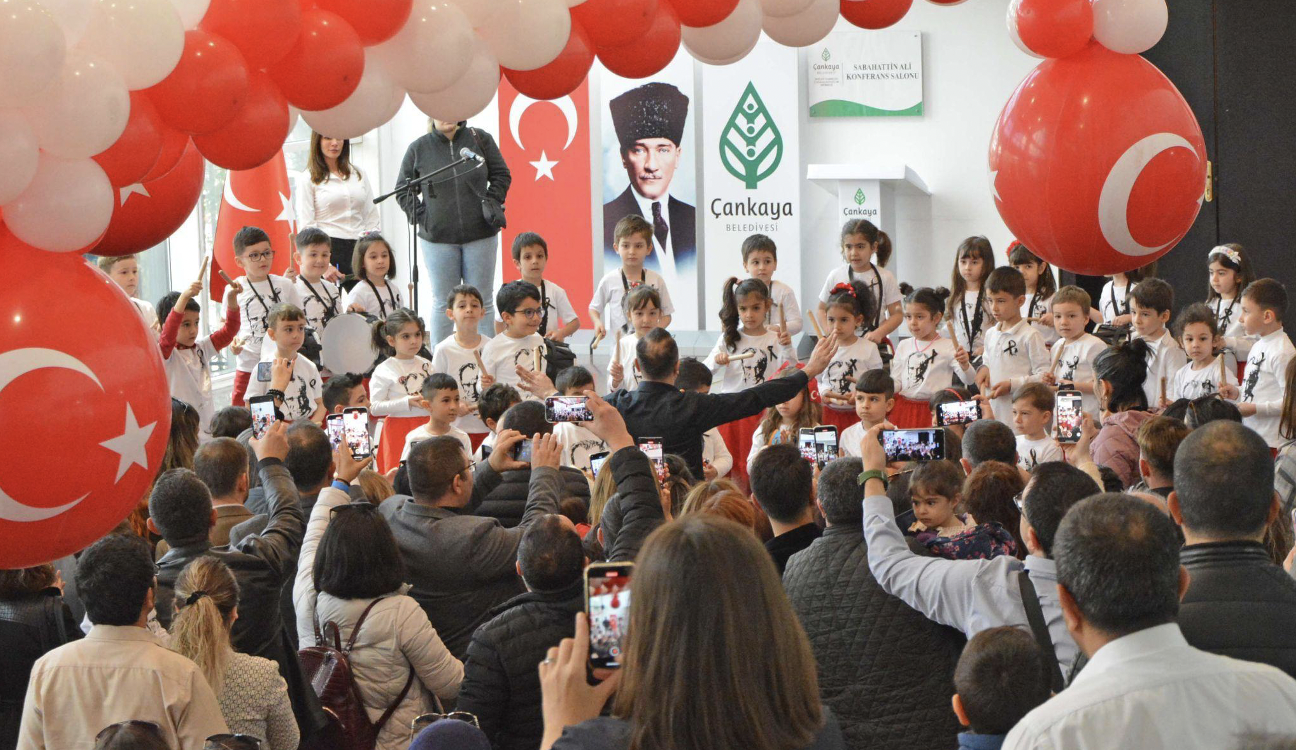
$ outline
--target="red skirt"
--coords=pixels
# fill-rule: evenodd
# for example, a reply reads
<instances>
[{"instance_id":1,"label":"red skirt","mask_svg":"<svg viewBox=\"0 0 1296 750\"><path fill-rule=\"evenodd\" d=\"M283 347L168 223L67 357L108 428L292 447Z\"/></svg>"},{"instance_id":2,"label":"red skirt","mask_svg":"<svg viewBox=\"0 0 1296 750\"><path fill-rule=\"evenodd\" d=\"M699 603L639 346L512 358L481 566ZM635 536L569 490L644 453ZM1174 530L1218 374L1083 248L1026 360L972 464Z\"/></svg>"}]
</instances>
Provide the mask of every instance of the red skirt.
<instances>
[{"instance_id":1,"label":"red skirt","mask_svg":"<svg viewBox=\"0 0 1296 750\"><path fill-rule=\"evenodd\" d=\"M895 398L896 403L888 414L888 421L900 429L909 429L926 428L932 426L932 417L929 402L913 400L897 394Z\"/></svg>"},{"instance_id":2,"label":"red skirt","mask_svg":"<svg viewBox=\"0 0 1296 750\"><path fill-rule=\"evenodd\" d=\"M404 447L407 435L414 430L428 423L428 419L424 417L396 417L390 416L384 418L381 437L376 458L376 471L384 473L398 466Z\"/></svg>"},{"instance_id":3,"label":"red skirt","mask_svg":"<svg viewBox=\"0 0 1296 750\"><path fill-rule=\"evenodd\" d=\"M486 437L490 435L489 431L482 433L469 433L470 443L475 453Z\"/></svg>"},{"instance_id":4,"label":"red skirt","mask_svg":"<svg viewBox=\"0 0 1296 750\"><path fill-rule=\"evenodd\" d=\"M848 411L833 409L825 406L823 410L823 424L836 426L839 433L859 422L861 420L853 409Z\"/></svg>"},{"instance_id":5,"label":"red skirt","mask_svg":"<svg viewBox=\"0 0 1296 750\"><path fill-rule=\"evenodd\" d=\"M733 467L727 477L737 483L745 489L747 485L747 477L746 462L752 446L753 436L764 414L759 414L718 426L718 430L728 449L733 459Z\"/></svg>"}]
</instances>

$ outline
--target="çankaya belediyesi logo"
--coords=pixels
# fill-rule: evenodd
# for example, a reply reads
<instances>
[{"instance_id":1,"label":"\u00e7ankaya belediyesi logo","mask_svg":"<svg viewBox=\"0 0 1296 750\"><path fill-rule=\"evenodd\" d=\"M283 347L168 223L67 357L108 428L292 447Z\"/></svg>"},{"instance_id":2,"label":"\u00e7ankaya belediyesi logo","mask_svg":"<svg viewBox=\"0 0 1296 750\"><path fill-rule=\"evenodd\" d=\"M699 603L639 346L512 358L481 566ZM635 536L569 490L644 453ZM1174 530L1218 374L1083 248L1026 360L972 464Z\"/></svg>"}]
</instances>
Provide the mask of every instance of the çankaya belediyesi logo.
<instances>
[{"instance_id":1,"label":"\u00e7ankaya belediyesi logo","mask_svg":"<svg viewBox=\"0 0 1296 750\"><path fill-rule=\"evenodd\" d=\"M832 57L831 53L829 49L825 47L821 55L822 60L826 62L830 61L831 57Z\"/></svg>"},{"instance_id":2,"label":"\u00e7ankaya belediyesi logo","mask_svg":"<svg viewBox=\"0 0 1296 750\"><path fill-rule=\"evenodd\" d=\"M719 146L721 161L728 172L743 183L748 190L756 189L759 183L774 173L781 161L783 150L782 136L760 97L753 83L749 82L721 133Z\"/></svg>"},{"instance_id":3,"label":"\u00e7ankaya belediyesi logo","mask_svg":"<svg viewBox=\"0 0 1296 750\"><path fill-rule=\"evenodd\" d=\"M866 196L862 188L858 188L854 195L854 200L857 205L863 205L866 200Z\"/></svg>"}]
</instances>

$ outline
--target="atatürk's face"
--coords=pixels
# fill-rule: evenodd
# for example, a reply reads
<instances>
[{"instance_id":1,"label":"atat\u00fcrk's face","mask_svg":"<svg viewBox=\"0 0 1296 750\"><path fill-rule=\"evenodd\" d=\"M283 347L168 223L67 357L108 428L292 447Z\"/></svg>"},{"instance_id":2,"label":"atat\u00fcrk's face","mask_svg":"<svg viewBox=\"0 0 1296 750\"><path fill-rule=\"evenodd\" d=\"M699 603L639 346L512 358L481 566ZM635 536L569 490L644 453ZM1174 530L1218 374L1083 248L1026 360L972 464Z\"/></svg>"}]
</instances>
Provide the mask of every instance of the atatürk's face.
<instances>
[{"instance_id":1,"label":"atat\u00fcrk's face","mask_svg":"<svg viewBox=\"0 0 1296 750\"><path fill-rule=\"evenodd\" d=\"M629 149L623 151L623 165L630 181L634 185L637 192L645 198L652 200L660 198L668 189L679 160L682 149L669 139L657 137L637 140Z\"/></svg>"}]
</instances>

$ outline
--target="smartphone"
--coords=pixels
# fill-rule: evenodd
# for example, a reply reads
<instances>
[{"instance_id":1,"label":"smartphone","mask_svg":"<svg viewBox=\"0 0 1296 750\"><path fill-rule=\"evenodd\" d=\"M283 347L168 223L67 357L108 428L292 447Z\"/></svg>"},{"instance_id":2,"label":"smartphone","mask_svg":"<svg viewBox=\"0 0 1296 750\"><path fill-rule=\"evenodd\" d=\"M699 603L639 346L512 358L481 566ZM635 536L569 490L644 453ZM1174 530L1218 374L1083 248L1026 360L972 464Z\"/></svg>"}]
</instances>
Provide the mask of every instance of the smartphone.
<instances>
[{"instance_id":1,"label":"smartphone","mask_svg":"<svg viewBox=\"0 0 1296 750\"><path fill-rule=\"evenodd\" d=\"M533 441L529 438L525 438L513 446L512 451L512 457L516 460L521 462L528 463L532 460L532 445Z\"/></svg>"},{"instance_id":2,"label":"smartphone","mask_svg":"<svg viewBox=\"0 0 1296 750\"><path fill-rule=\"evenodd\" d=\"M610 454L608 451L598 452L590 455L589 464L591 474L597 476L599 471L607 460Z\"/></svg>"},{"instance_id":3,"label":"smartphone","mask_svg":"<svg viewBox=\"0 0 1296 750\"><path fill-rule=\"evenodd\" d=\"M256 378L258 382L264 382L269 383L272 379L272 362L266 361L262 361L257 364Z\"/></svg>"},{"instance_id":4,"label":"smartphone","mask_svg":"<svg viewBox=\"0 0 1296 750\"><path fill-rule=\"evenodd\" d=\"M664 460L664 455L661 437L643 437L638 440L638 446L640 450L644 452L653 464L656 470L659 481L665 482L667 478L666 466Z\"/></svg>"},{"instance_id":5,"label":"smartphone","mask_svg":"<svg viewBox=\"0 0 1296 750\"><path fill-rule=\"evenodd\" d=\"M937 425L942 426L968 424L982 418L981 402L973 400L956 402L943 403L938 406L937 415Z\"/></svg>"},{"instance_id":6,"label":"smartphone","mask_svg":"<svg viewBox=\"0 0 1296 750\"><path fill-rule=\"evenodd\" d=\"M345 441L354 459L360 460L372 454L372 446L368 429L369 414L368 410L362 407L349 407L343 410Z\"/></svg>"},{"instance_id":7,"label":"smartphone","mask_svg":"<svg viewBox=\"0 0 1296 750\"><path fill-rule=\"evenodd\" d=\"M813 431L817 465L820 469L838 457L838 428L830 425L816 427Z\"/></svg>"},{"instance_id":8,"label":"smartphone","mask_svg":"<svg viewBox=\"0 0 1296 750\"><path fill-rule=\"evenodd\" d=\"M593 668L620 668L623 654L622 640L628 624L633 563L593 563L585 570L585 606L590 628L590 663Z\"/></svg>"},{"instance_id":9,"label":"smartphone","mask_svg":"<svg viewBox=\"0 0 1296 750\"><path fill-rule=\"evenodd\" d=\"M798 435L798 443L801 454L808 462L815 462L817 458L815 443L814 428L800 428Z\"/></svg>"},{"instance_id":10,"label":"smartphone","mask_svg":"<svg viewBox=\"0 0 1296 750\"><path fill-rule=\"evenodd\" d=\"M945 456L943 428L929 428L927 429L884 430L879 434L888 462L899 462L942 460Z\"/></svg>"},{"instance_id":11,"label":"smartphone","mask_svg":"<svg viewBox=\"0 0 1296 750\"><path fill-rule=\"evenodd\" d=\"M331 449L335 451L342 443L344 439L344 418L343 414L329 414L326 419L326 431L330 441Z\"/></svg>"},{"instance_id":12,"label":"smartphone","mask_svg":"<svg viewBox=\"0 0 1296 750\"><path fill-rule=\"evenodd\" d=\"M1080 440L1083 415L1082 394L1077 390L1058 390L1055 399L1055 408L1056 438L1059 443L1075 444Z\"/></svg>"},{"instance_id":13,"label":"smartphone","mask_svg":"<svg viewBox=\"0 0 1296 750\"><path fill-rule=\"evenodd\" d=\"M545 400L546 414L546 419L548 423L577 422L588 422L593 420L593 416L588 407L588 397L582 396L550 396Z\"/></svg>"},{"instance_id":14,"label":"smartphone","mask_svg":"<svg viewBox=\"0 0 1296 750\"><path fill-rule=\"evenodd\" d=\"M263 438L273 423L279 419L278 411L275 406L273 396L266 395L249 398L247 401L253 422L253 436L258 439Z\"/></svg>"}]
</instances>

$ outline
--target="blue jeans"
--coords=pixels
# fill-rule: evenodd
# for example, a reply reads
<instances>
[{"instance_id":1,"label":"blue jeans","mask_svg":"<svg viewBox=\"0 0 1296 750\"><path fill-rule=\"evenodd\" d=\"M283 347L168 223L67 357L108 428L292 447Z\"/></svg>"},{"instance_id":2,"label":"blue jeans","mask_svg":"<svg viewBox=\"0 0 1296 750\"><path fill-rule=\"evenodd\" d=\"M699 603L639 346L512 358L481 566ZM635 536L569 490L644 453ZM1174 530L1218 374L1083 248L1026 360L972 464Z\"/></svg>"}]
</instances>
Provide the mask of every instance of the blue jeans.
<instances>
[{"instance_id":1,"label":"blue jeans","mask_svg":"<svg viewBox=\"0 0 1296 750\"><path fill-rule=\"evenodd\" d=\"M462 283L475 287L483 296L484 314L479 326L480 333L494 337L494 292L493 287L499 234L462 244L434 243L419 239L430 278L433 300L429 329L431 333L430 349L453 333L453 321L446 317L447 298L453 288Z\"/></svg>"}]
</instances>

